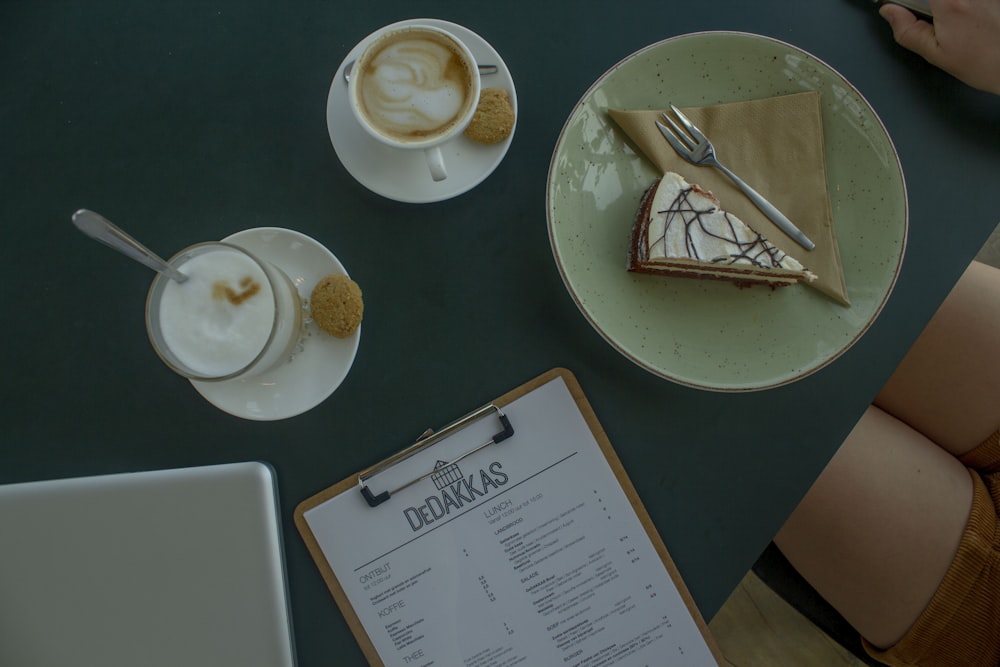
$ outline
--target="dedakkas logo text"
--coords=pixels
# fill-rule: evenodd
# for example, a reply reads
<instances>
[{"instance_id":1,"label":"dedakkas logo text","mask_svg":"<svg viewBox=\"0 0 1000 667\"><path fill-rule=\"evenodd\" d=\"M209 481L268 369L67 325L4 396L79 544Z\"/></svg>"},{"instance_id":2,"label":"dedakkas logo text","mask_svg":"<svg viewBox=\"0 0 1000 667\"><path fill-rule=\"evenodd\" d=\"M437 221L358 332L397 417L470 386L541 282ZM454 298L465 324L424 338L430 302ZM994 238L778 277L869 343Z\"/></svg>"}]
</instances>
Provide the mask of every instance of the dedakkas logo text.
<instances>
[{"instance_id":1,"label":"dedakkas logo text","mask_svg":"<svg viewBox=\"0 0 1000 667\"><path fill-rule=\"evenodd\" d=\"M478 474L463 475L456 465L439 462L432 477L439 494L427 497L421 505L404 509L404 515L412 530L416 532L428 525L447 516L453 511L457 511L507 484L509 480L508 475L502 471L502 463L493 461L486 469L480 469Z\"/></svg>"}]
</instances>

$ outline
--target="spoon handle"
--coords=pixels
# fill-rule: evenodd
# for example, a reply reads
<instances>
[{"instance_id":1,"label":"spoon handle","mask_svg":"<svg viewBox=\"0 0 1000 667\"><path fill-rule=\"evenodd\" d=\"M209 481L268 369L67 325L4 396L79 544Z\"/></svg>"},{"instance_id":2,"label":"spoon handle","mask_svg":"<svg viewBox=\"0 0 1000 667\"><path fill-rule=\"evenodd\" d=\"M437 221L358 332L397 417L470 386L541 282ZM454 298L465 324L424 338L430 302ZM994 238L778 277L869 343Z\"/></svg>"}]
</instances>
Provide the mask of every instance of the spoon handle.
<instances>
[{"instance_id":1,"label":"spoon handle","mask_svg":"<svg viewBox=\"0 0 1000 667\"><path fill-rule=\"evenodd\" d=\"M168 264L154 253L102 216L92 211L85 209L80 209L73 214L72 219L75 226L85 234L96 240L157 271L165 274L179 283L186 281L188 277Z\"/></svg>"}]
</instances>

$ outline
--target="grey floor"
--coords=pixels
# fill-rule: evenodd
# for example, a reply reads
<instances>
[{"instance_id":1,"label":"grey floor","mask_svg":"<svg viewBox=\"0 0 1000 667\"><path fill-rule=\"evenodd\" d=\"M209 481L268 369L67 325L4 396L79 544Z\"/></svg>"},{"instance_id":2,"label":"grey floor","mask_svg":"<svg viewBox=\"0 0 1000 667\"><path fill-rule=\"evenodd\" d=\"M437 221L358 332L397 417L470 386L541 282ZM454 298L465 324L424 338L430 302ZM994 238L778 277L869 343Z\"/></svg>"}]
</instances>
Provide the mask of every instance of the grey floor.
<instances>
[{"instance_id":1,"label":"grey floor","mask_svg":"<svg viewBox=\"0 0 1000 667\"><path fill-rule=\"evenodd\" d=\"M978 260L984 263L989 264L1000 269L1000 226L998 226L991 235L976 258Z\"/></svg>"}]
</instances>

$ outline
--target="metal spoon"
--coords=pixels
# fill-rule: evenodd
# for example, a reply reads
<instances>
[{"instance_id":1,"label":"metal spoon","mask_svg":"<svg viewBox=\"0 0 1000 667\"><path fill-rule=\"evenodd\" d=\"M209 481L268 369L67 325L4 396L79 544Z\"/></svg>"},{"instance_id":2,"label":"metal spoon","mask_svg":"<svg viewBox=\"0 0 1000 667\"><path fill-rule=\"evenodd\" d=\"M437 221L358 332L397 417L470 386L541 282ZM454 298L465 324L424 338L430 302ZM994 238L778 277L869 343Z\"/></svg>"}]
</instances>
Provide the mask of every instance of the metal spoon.
<instances>
[{"instance_id":1,"label":"metal spoon","mask_svg":"<svg viewBox=\"0 0 1000 667\"><path fill-rule=\"evenodd\" d=\"M106 219L95 212L85 209L81 209L72 214L72 220L75 226L85 234L154 270L164 274L179 283L186 281L188 277L170 265L122 230Z\"/></svg>"},{"instance_id":2,"label":"metal spoon","mask_svg":"<svg viewBox=\"0 0 1000 667\"><path fill-rule=\"evenodd\" d=\"M498 72L498 65L480 64L478 68L480 75L494 74ZM356 61L352 60L346 64L343 70L343 75L345 82L350 83L351 72Z\"/></svg>"}]
</instances>

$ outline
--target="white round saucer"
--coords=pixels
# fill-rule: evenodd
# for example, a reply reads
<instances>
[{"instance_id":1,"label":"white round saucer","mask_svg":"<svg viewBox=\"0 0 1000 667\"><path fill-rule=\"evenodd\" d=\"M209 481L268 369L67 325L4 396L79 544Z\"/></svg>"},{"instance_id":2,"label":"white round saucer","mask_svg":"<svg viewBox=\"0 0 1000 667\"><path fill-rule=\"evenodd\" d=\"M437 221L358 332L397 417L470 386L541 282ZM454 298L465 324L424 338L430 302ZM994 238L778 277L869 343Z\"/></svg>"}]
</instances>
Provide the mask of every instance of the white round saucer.
<instances>
[{"instance_id":1,"label":"white round saucer","mask_svg":"<svg viewBox=\"0 0 1000 667\"><path fill-rule=\"evenodd\" d=\"M503 141L490 145L477 144L462 135L441 146L448 172L447 180L433 182L422 151L391 148L375 140L359 127L347 101L347 86L344 76L344 66L355 61L370 40L366 37L348 53L336 72L329 91L327 105L327 122L330 138L340 161L353 177L370 190L387 198L406 203L428 203L452 198L473 188L490 175L504 158L512 140L514 132ZM503 88L508 92L515 114L516 130L517 106L516 94L510 71L494 48L479 35L460 25L437 19L412 19L398 22L393 26L403 26L417 23L435 26L453 33L467 45L480 64L496 64L498 72L482 76L482 88Z\"/></svg>"},{"instance_id":2,"label":"white round saucer","mask_svg":"<svg viewBox=\"0 0 1000 667\"><path fill-rule=\"evenodd\" d=\"M192 385L206 399L221 410L241 418L264 421L284 419L300 414L314 407L331 395L345 378L353 363L360 341L360 327L351 337L340 339L324 334L312 321L307 321L301 349L290 362L262 375L247 379L218 382L191 381ZM328 249L313 239L296 231L273 227L261 227L242 231L221 239L241 247L280 267L296 286L302 299L308 300L313 288L320 279L331 273L348 275L341 263Z\"/></svg>"}]
</instances>

